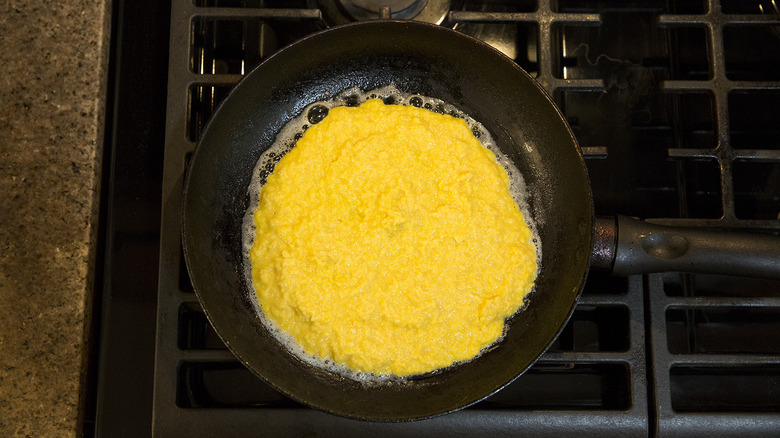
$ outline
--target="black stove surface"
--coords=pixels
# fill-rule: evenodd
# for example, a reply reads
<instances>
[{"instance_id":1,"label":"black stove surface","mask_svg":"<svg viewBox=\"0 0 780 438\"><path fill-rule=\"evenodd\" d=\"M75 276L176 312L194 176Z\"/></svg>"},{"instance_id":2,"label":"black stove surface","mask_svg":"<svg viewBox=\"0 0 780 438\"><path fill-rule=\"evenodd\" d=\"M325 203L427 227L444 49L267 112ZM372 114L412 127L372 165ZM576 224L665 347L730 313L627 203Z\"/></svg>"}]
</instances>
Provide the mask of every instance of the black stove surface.
<instances>
[{"instance_id":1,"label":"black stove surface","mask_svg":"<svg viewBox=\"0 0 780 438\"><path fill-rule=\"evenodd\" d=\"M366 423L319 413L284 397L252 375L230 353L207 322L187 277L181 248L180 225L183 175L202 128L234 84L268 55L299 38L340 21L350 11L326 1L173 0L168 23L160 24L161 5L152 19L142 9L119 2L112 156L104 217L106 250L96 397L95 431L106 436L312 435L317 436L399 435L664 436L769 436L780 430L780 282L724 276L669 273L622 278L591 271L574 315L555 344L533 368L497 394L461 412L412 423ZM629 214L655 223L780 233L780 20L770 1L516 1L446 2L429 0L430 17L444 5L441 24L491 43L532 74L550 93L573 128L586 159L598 215ZM169 51L160 55L160 47L170 36ZM169 57L167 74L160 73L165 56Z\"/></svg>"}]
</instances>

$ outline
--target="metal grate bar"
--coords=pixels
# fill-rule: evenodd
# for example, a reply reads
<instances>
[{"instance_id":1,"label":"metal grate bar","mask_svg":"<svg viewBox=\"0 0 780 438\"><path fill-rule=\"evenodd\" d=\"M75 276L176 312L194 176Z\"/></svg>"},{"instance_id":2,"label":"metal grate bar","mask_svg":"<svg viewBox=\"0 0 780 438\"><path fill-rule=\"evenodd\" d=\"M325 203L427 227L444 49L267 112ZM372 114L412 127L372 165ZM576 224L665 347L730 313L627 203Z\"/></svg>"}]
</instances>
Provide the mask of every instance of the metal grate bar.
<instances>
[{"instance_id":1,"label":"metal grate bar","mask_svg":"<svg viewBox=\"0 0 780 438\"><path fill-rule=\"evenodd\" d=\"M623 363L630 366L635 359L635 354L632 352L619 352L615 353L593 352L548 352L540 358L539 363L552 362L560 362L569 363L588 364L608 362L611 363Z\"/></svg>"},{"instance_id":2,"label":"metal grate bar","mask_svg":"<svg viewBox=\"0 0 780 438\"><path fill-rule=\"evenodd\" d=\"M562 79L553 77L548 80L549 86L555 89L575 91L602 91L604 87L602 79Z\"/></svg>"},{"instance_id":3,"label":"metal grate bar","mask_svg":"<svg viewBox=\"0 0 780 438\"><path fill-rule=\"evenodd\" d=\"M661 296L656 298L659 308L664 310L668 308L702 308L721 307L725 308L734 307L742 307L746 308L755 307L780 308L780 297L754 297L748 298L726 297L722 298L702 297L673 297Z\"/></svg>"},{"instance_id":4,"label":"metal grate bar","mask_svg":"<svg viewBox=\"0 0 780 438\"><path fill-rule=\"evenodd\" d=\"M734 149L728 155L728 159L735 160L735 159L772 162L780 161L780 150L752 149ZM668 152L670 158L716 158L725 159L727 153L716 150L706 149L692 149L670 148Z\"/></svg>"},{"instance_id":5,"label":"metal grate bar","mask_svg":"<svg viewBox=\"0 0 780 438\"><path fill-rule=\"evenodd\" d=\"M780 81L743 81L730 81L729 85L732 91L758 90L775 89L780 88Z\"/></svg>"},{"instance_id":6,"label":"metal grate bar","mask_svg":"<svg viewBox=\"0 0 780 438\"><path fill-rule=\"evenodd\" d=\"M602 146L598 146L596 147L581 147L581 150L584 157L589 158L607 158L607 148Z\"/></svg>"},{"instance_id":7,"label":"metal grate bar","mask_svg":"<svg viewBox=\"0 0 780 438\"><path fill-rule=\"evenodd\" d=\"M578 305L583 306L610 306L625 305L626 303L624 296L604 295L581 295L578 301Z\"/></svg>"},{"instance_id":8,"label":"metal grate bar","mask_svg":"<svg viewBox=\"0 0 780 438\"><path fill-rule=\"evenodd\" d=\"M284 9L262 8L233 8L211 7L202 7L192 9L191 18L199 17L218 18L242 18L246 19L259 18L288 19L322 19L321 11L317 9Z\"/></svg>"},{"instance_id":9,"label":"metal grate bar","mask_svg":"<svg viewBox=\"0 0 780 438\"><path fill-rule=\"evenodd\" d=\"M180 361L205 363L218 362L236 362L237 358L228 350L179 350L177 355Z\"/></svg>"},{"instance_id":10,"label":"metal grate bar","mask_svg":"<svg viewBox=\"0 0 780 438\"><path fill-rule=\"evenodd\" d=\"M677 413L674 418L673 428L662 428L659 432L659 436L670 437L691 438L691 431L695 431L695 436L719 438L724 438L737 436L762 438L776 434L780 416L775 414L731 413L724 415L717 413Z\"/></svg>"},{"instance_id":11,"label":"metal grate bar","mask_svg":"<svg viewBox=\"0 0 780 438\"><path fill-rule=\"evenodd\" d=\"M188 72L184 75L188 76L183 80L187 81L188 85L206 85L229 86L231 87L237 84L244 75L238 74L200 74Z\"/></svg>"},{"instance_id":12,"label":"metal grate bar","mask_svg":"<svg viewBox=\"0 0 780 438\"><path fill-rule=\"evenodd\" d=\"M708 25L713 24L717 26L734 25L775 25L780 24L780 15L761 14L751 15L736 15L724 14L711 8L711 12L701 15L660 15L658 18L660 24L673 26L678 25Z\"/></svg>"},{"instance_id":13,"label":"metal grate bar","mask_svg":"<svg viewBox=\"0 0 780 438\"><path fill-rule=\"evenodd\" d=\"M733 155L733 159L737 159L754 161L765 162L780 162L780 150L749 149L735 149Z\"/></svg>"},{"instance_id":14,"label":"metal grate bar","mask_svg":"<svg viewBox=\"0 0 780 438\"><path fill-rule=\"evenodd\" d=\"M780 355L766 355L744 354L681 354L670 356L669 361L670 365L701 365L714 366L727 365L731 366L738 365L780 365Z\"/></svg>"},{"instance_id":15,"label":"metal grate bar","mask_svg":"<svg viewBox=\"0 0 780 438\"><path fill-rule=\"evenodd\" d=\"M483 22L487 23L510 22L521 22L540 23L540 22L565 24L572 23L580 24L589 23L596 25L600 22L600 18L599 14L574 13L557 13L549 9L549 4L547 4L547 10L542 12L542 5L540 5L539 11L527 13L499 12L454 11L450 12L448 17L451 22Z\"/></svg>"},{"instance_id":16,"label":"metal grate bar","mask_svg":"<svg viewBox=\"0 0 780 438\"><path fill-rule=\"evenodd\" d=\"M715 87L712 81L693 81L671 80L666 80L661 86L662 89L670 91L679 92L709 91ZM721 81L727 84L731 91L744 90L758 90L771 89L780 87L780 81L742 81L730 80L727 78L722 78Z\"/></svg>"},{"instance_id":17,"label":"metal grate bar","mask_svg":"<svg viewBox=\"0 0 780 438\"><path fill-rule=\"evenodd\" d=\"M661 85L661 89L664 90L679 92L685 92L710 91L713 87L712 81L677 80L665 80Z\"/></svg>"},{"instance_id":18,"label":"metal grate bar","mask_svg":"<svg viewBox=\"0 0 780 438\"><path fill-rule=\"evenodd\" d=\"M552 429L556 436L582 436L582 431L591 430L593 436L606 437L646 436L645 425L623 411L595 411L585 415L578 411L560 411L556 412L503 410L491 411L473 409L427 420L408 423L367 423L338 417L308 409L287 409L283 408L269 409L233 409L228 413L220 409L176 409L177 426L164 428L163 432L178 436L203 435L203 423L226 436L238 436L247 434L247 424L255 424L264 436L308 436L315 435L325 437L363 437L370 433L371 437L429 437L438 430L442 436L455 437L472 436L476 426L484 436L514 436L519 431L528 436L544 434Z\"/></svg>"}]
</instances>

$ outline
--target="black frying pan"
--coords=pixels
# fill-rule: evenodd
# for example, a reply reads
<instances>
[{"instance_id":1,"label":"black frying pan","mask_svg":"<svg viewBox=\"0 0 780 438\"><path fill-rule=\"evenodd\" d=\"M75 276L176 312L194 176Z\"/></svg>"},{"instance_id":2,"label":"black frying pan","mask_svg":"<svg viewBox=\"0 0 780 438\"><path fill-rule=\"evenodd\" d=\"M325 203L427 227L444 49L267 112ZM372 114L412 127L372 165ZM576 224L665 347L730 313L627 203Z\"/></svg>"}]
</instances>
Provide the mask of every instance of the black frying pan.
<instances>
[{"instance_id":1,"label":"black frying pan","mask_svg":"<svg viewBox=\"0 0 780 438\"><path fill-rule=\"evenodd\" d=\"M221 338L244 365L287 396L322 410L347 417L384 421L420 419L457 410L478 401L505 386L532 365L554 340L573 310L588 271L594 222L591 192L585 166L573 134L548 96L528 74L490 46L446 28L410 22L382 21L341 26L301 40L270 57L236 86L210 121L190 163L184 203L183 234L185 255L190 276L204 311ZM355 86L368 90L394 83L400 90L437 98L454 105L483 124L491 132L498 145L523 174L530 194L529 205L541 238L542 260L536 287L524 309L510 320L507 337L490 351L472 361L424 377L383 384L364 384L312 367L293 356L268 333L255 312L243 274L241 224L249 202L247 189L255 163L282 127L308 105ZM601 264L611 265L615 255L613 233L597 232L602 250Z\"/></svg>"}]
</instances>

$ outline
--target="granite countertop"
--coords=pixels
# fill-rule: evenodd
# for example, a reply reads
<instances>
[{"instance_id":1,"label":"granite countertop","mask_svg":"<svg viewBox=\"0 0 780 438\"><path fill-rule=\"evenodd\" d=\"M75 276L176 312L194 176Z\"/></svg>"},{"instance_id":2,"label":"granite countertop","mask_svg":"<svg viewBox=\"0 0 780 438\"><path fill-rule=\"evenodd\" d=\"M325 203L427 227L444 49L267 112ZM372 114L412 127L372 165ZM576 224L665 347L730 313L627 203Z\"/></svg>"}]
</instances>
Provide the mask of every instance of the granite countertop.
<instances>
[{"instance_id":1,"label":"granite countertop","mask_svg":"<svg viewBox=\"0 0 780 438\"><path fill-rule=\"evenodd\" d=\"M85 335L88 331L93 288L102 141L103 137L107 56L109 44L110 6L106 0L69 1L33 0L10 0L0 3L0 121L0 436L72 436L80 434L87 346Z\"/></svg>"}]
</instances>

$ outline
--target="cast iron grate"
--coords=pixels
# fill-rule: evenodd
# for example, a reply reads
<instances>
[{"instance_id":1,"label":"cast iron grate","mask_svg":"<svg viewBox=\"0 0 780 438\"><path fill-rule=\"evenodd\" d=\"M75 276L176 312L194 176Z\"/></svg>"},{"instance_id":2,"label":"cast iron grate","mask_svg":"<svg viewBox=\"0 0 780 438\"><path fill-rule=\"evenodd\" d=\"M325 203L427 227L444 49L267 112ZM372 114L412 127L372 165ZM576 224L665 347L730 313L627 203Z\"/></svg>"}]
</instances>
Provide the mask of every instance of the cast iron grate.
<instances>
[{"instance_id":1,"label":"cast iron grate","mask_svg":"<svg viewBox=\"0 0 780 438\"><path fill-rule=\"evenodd\" d=\"M574 316L552 348L528 373L495 395L461 412L430 420L397 424L364 423L323 414L283 397L248 372L226 349L206 320L189 283L181 251L180 224L183 176L199 135L215 108L244 74L280 47L328 25L312 1L280 2L253 0L176 0L172 11L154 399L153 431L156 436L253 432L269 435L452 435L495 434L627 436L756 433L775 431L780 425L778 383L780 360L775 342L780 331L780 283L768 281L672 274L615 278L592 272ZM760 45L780 47L779 19L733 1L716 2L539 0L511 2L454 2L444 24L491 43L532 74L556 100L584 149L598 214L624 213L663 223L702 227L739 228L778 232L780 204L780 75L771 62L780 51L754 47Z\"/></svg>"}]
</instances>

